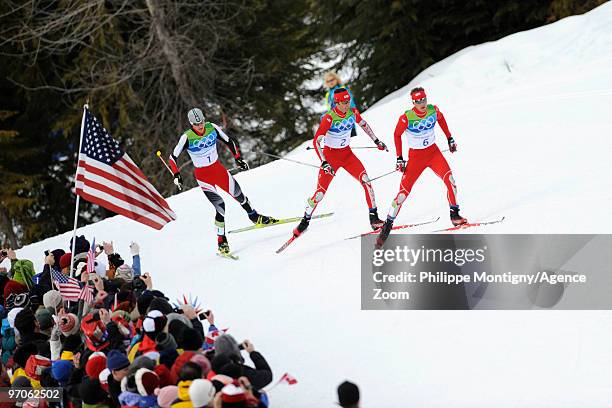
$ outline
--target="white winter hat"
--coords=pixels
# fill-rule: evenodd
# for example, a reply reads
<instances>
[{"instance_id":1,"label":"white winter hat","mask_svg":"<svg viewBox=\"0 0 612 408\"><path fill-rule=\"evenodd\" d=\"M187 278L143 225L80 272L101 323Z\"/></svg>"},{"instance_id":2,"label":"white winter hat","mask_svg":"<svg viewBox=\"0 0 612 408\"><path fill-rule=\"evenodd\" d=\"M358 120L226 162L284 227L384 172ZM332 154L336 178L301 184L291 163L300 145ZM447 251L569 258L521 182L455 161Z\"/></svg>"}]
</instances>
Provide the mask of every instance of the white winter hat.
<instances>
[{"instance_id":1,"label":"white winter hat","mask_svg":"<svg viewBox=\"0 0 612 408\"><path fill-rule=\"evenodd\" d=\"M133 271L132 267L126 264L123 264L117 268L115 274L115 278L120 278L126 281L127 282L131 282L133 279Z\"/></svg>"},{"instance_id":2,"label":"white winter hat","mask_svg":"<svg viewBox=\"0 0 612 408\"><path fill-rule=\"evenodd\" d=\"M203 379L194 379L192 383L189 388L189 393L190 399L194 407L195 408L205 407L210 401L212 401L215 395L215 389L211 381Z\"/></svg>"}]
</instances>

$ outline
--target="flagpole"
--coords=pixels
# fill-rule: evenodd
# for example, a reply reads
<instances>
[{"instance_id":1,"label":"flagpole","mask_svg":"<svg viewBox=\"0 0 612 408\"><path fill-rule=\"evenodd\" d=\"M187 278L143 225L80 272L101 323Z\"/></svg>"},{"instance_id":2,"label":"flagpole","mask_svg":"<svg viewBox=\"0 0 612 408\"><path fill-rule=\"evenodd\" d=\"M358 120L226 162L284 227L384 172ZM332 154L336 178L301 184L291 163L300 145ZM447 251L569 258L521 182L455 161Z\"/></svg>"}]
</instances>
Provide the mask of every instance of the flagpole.
<instances>
[{"instance_id":1,"label":"flagpole","mask_svg":"<svg viewBox=\"0 0 612 408\"><path fill-rule=\"evenodd\" d=\"M74 265L76 237L77 224L78 220L78 212L80 199L80 195L76 193L76 187L78 171L82 145L84 128L85 124L86 111L88 108L88 102L83 107L83 115L81 125L80 133L79 146L77 158L77 164L75 172L75 189L76 201L74 217L73 231L71 251L70 276L73 277L75 272L73 271Z\"/></svg>"}]
</instances>

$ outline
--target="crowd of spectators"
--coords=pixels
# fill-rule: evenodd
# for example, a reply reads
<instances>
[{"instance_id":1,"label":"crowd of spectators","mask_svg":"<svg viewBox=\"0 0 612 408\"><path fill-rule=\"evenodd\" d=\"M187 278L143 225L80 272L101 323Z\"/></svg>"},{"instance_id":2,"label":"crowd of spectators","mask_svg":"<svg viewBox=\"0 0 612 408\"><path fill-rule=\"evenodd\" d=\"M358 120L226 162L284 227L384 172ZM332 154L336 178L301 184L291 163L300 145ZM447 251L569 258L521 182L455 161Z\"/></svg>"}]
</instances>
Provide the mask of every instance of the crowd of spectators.
<instances>
[{"instance_id":1,"label":"crowd of spectators","mask_svg":"<svg viewBox=\"0 0 612 408\"><path fill-rule=\"evenodd\" d=\"M25 408L55 406L70 408L137 407L187 408L196 407L268 407L268 396L262 389L272 381L272 372L266 360L248 340L239 343L228 333L218 328L212 310L201 311L191 302L171 304L168 297L154 285L151 275L142 272L139 248L135 242L130 245L132 260L128 265L107 241L90 251L90 243L81 235L75 241L74 255L59 248L45 252L43 270L37 273L31 260L17 258L13 250L7 249L0 251L0 263L6 259L10 260L10 267L0 268L1 364L0 387L31 387L35 389L59 387L63 389L62 401L54 402L39 398L31 398L16 404ZM15 406L14 402L2 402L3 407ZM94 261L87 267L87 252ZM244 361L247 354L251 362Z\"/></svg>"}]
</instances>

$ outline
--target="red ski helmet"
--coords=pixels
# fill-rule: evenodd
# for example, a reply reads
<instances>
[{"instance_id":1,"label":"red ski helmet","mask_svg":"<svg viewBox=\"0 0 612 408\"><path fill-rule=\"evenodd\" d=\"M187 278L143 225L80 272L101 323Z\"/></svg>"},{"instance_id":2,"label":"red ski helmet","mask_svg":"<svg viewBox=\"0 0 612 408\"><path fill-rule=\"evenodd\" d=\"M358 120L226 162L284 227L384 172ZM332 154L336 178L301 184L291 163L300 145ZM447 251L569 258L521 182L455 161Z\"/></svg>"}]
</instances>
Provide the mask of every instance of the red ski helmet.
<instances>
[{"instance_id":1,"label":"red ski helmet","mask_svg":"<svg viewBox=\"0 0 612 408\"><path fill-rule=\"evenodd\" d=\"M346 88L339 88L337 89L336 89L333 95L334 102L338 103L339 102L351 101L351 96Z\"/></svg>"}]
</instances>

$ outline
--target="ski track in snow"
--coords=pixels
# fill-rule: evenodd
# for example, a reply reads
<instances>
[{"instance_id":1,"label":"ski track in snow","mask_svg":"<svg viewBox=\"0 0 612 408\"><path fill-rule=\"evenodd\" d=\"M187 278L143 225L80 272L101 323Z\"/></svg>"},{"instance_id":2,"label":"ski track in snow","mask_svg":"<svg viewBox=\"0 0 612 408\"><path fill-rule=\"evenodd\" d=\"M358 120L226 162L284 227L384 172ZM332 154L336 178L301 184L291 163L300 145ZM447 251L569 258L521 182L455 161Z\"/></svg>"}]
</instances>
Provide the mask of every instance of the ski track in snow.
<instances>
[{"instance_id":1,"label":"ski track in snow","mask_svg":"<svg viewBox=\"0 0 612 408\"><path fill-rule=\"evenodd\" d=\"M206 308L214 309L219 324L240 340L248 337L269 361L277 380L286 371L300 381L292 387L279 386L269 395L274 407L334 406L336 386L347 377L361 386L363 407L523 407L610 407L612 353L607 353L612 320L606 311L452 311L360 311L360 240L343 240L369 229L363 188L345 172L339 173L316 213L335 212L333 217L313 221L308 231L279 256L273 252L289 237L294 224L229 235L230 246L241 258L236 262L215 257L214 210L197 187L168 199L179 218L159 232L117 216L78 230L90 239L114 241L115 249L129 260L129 243L133 240L140 244L143 270L152 272L155 285L173 299L184 293L198 295ZM426 70L405 87L389 95L363 115L391 151L356 150L371 178L395 168L393 132L398 116L410 106L408 91L417 84L426 87L430 102L439 105L459 146L456 154L445 153L457 182L462 214L473 222L506 216L505 222L459 233L611 233L610 207L612 197L609 112L612 105L612 3L607 3L589 13L460 51ZM279 160L236 176L257 211L279 217L300 215L315 187L317 170ZM450 226L444 185L429 169L415 185L396 223L418 222L441 216L439 222L409 230L419 234ZM43 250L68 246L70 232L19 249L17 256L32 259L42 269ZM381 219L397 191L400 175L396 173L373 182ZM225 194L228 230L249 225L248 218L236 202ZM308 140L288 157L317 165L315 152L305 150ZM360 130L353 146L369 145L371 141ZM438 129L438 145L447 148L442 132Z\"/></svg>"}]
</instances>

